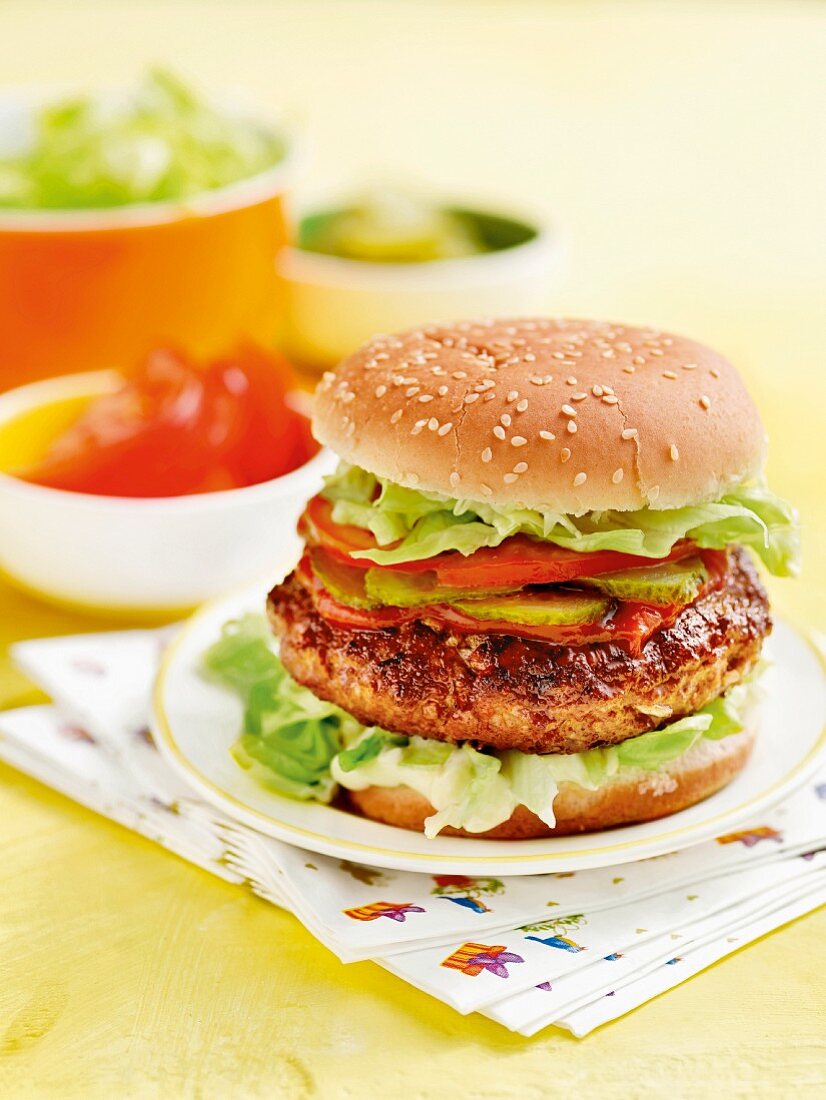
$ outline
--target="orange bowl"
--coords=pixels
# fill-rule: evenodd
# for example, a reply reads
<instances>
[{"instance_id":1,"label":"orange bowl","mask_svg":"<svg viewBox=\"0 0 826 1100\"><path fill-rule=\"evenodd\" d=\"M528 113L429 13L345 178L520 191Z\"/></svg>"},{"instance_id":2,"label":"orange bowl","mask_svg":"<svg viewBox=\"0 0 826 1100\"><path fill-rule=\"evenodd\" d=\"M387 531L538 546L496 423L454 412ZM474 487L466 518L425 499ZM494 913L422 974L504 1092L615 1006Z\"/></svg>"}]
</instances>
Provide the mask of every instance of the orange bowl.
<instances>
[{"instance_id":1,"label":"orange bowl","mask_svg":"<svg viewBox=\"0 0 826 1100\"><path fill-rule=\"evenodd\" d=\"M294 177L295 146L288 141L286 158L275 166L248 179L181 201L149 203L99 210L0 210L0 389L52 375L114 367L125 371L158 344L175 346L198 357L216 356L241 338L265 344L273 342L278 322L278 299L273 260L288 236L283 202ZM15 125L13 112L0 115L0 137Z\"/></svg>"}]
</instances>

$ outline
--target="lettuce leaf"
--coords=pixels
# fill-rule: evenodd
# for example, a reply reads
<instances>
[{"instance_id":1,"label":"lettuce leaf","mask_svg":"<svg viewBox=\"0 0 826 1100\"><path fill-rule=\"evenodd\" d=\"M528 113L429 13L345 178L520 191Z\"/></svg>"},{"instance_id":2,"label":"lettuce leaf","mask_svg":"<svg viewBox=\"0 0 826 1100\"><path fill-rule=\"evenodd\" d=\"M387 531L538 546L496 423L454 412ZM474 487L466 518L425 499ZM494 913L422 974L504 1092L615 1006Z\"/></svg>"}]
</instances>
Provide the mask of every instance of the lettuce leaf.
<instances>
[{"instance_id":1,"label":"lettuce leaf","mask_svg":"<svg viewBox=\"0 0 826 1100\"><path fill-rule=\"evenodd\" d=\"M238 763L251 771L260 782L294 798L329 802L336 790L328 767L348 739L363 734L363 728L350 716L333 705L319 699L289 676L272 648L266 621L261 616L249 615L225 625L220 639L209 648L203 656L202 667L206 675L234 691L240 698L244 707L242 730L231 752Z\"/></svg>"},{"instance_id":2,"label":"lettuce leaf","mask_svg":"<svg viewBox=\"0 0 826 1100\"><path fill-rule=\"evenodd\" d=\"M750 547L774 575L784 576L797 574L799 545L796 510L761 484L739 486L716 501L678 509L590 512L580 516L521 508L502 508L482 502L450 498L409 489L375 477L358 468L345 465L327 481L323 493L333 504L332 516L336 523L351 524L372 531L380 549L358 551L352 556L385 566L426 559L450 550L468 556L480 548L497 546L510 535L521 533L583 553L607 549L653 558L664 557L681 538L692 538L701 548L720 549L733 542Z\"/></svg>"}]
</instances>

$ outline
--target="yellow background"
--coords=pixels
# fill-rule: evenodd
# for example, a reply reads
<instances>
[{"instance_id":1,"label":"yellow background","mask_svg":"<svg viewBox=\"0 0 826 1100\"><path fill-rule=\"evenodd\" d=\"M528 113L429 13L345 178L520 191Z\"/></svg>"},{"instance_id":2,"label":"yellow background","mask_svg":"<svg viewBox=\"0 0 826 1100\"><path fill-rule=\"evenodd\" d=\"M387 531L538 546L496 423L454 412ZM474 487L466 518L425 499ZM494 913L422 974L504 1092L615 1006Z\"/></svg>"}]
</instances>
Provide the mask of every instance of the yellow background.
<instances>
[{"instance_id":1,"label":"yellow background","mask_svg":"<svg viewBox=\"0 0 826 1100\"><path fill-rule=\"evenodd\" d=\"M0 3L0 73L7 84L68 80L116 82L161 59L210 84L244 90L267 109L284 108L307 127L314 145L303 194L310 198L375 178L414 180L456 193L534 207L556 220L566 248L566 267L550 310L659 324L689 333L726 351L744 371L769 427L771 484L802 509L806 557L803 580L772 585L777 610L812 627L826 620L826 433L823 314L826 285L826 137L822 123L826 8L816 3L227 2L41 3ZM0 1096L363 1097L461 1097L814 1095L826 1080L824 912L807 917L581 1043L553 1029L529 1042L476 1018L462 1018L366 963L344 968L289 917L1 768L0 784ZM0 640L89 628L91 624L0 588ZM0 666L0 706L33 700L31 689L6 665Z\"/></svg>"}]
</instances>

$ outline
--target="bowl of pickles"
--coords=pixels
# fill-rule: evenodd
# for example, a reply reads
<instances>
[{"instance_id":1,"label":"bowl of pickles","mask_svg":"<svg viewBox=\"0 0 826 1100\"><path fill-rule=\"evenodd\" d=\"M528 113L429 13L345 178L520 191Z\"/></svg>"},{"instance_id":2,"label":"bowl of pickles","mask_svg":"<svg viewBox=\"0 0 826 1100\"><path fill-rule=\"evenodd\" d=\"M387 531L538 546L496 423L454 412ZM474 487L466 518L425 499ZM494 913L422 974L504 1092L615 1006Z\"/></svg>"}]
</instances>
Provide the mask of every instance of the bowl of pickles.
<instances>
[{"instance_id":1,"label":"bowl of pickles","mask_svg":"<svg viewBox=\"0 0 826 1100\"><path fill-rule=\"evenodd\" d=\"M450 321L462 316L521 315L548 312L559 251L554 234L542 220L454 203L442 203L413 192L387 189L371 191L355 201L307 213L297 224L294 244L281 250L276 261L284 319L283 341L291 358L309 369L331 366L378 332L395 331L430 322Z\"/></svg>"}]
</instances>

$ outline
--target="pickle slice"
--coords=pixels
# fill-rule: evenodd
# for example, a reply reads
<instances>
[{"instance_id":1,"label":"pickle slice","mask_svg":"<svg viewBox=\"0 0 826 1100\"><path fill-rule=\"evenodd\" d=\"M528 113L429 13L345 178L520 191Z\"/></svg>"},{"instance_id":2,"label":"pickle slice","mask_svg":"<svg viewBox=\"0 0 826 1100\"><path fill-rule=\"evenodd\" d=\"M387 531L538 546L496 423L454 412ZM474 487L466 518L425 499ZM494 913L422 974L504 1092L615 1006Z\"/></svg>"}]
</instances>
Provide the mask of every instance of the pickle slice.
<instances>
[{"instance_id":1,"label":"pickle slice","mask_svg":"<svg viewBox=\"0 0 826 1100\"><path fill-rule=\"evenodd\" d=\"M372 568L367 571L365 589L368 597L385 606L410 607L430 605L438 603L454 603L458 600L504 594L518 591L520 586L479 588L464 588L439 585L436 573L431 571L407 574L383 568Z\"/></svg>"},{"instance_id":2,"label":"pickle slice","mask_svg":"<svg viewBox=\"0 0 826 1100\"><path fill-rule=\"evenodd\" d=\"M514 596L495 596L479 599L456 601L455 606L464 613L480 620L508 622L525 625L572 625L595 622L603 617L611 605L611 600L602 594L560 589L523 590Z\"/></svg>"},{"instance_id":3,"label":"pickle slice","mask_svg":"<svg viewBox=\"0 0 826 1100\"><path fill-rule=\"evenodd\" d=\"M668 562L658 565L645 566L586 578L578 578L578 583L590 586L618 599L662 606L688 603L695 599L702 586L708 581L708 574L700 557L692 557L676 562Z\"/></svg>"},{"instance_id":4,"label":"pickle slice","mask_svg":"<svg viewBox=\"0 0 826 1100\"><path fill-rule=\"evenodd\" d=\"M365 589L364 569L348 566L320 548L314 547L309 550L312 569L327 591L342 604L364 610L372 610L381 606L381 602L370 596Z\"/></svg>"}]
</instances>

